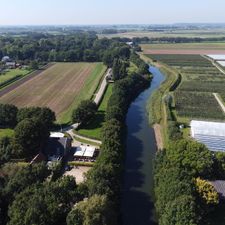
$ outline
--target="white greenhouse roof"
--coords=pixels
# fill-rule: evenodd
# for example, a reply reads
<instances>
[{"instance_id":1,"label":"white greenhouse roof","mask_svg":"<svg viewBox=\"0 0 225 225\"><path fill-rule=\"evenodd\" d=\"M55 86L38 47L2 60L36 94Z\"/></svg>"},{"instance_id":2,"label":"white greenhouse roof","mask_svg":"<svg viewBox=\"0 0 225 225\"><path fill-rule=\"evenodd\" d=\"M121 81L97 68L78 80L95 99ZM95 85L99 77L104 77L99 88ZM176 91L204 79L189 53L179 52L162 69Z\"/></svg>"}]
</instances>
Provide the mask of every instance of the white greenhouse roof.
<instances>
[{"instance_id":1,"label":"white greenhouse roof","mask_svg":"<svg viewBox=\"0 0 225 225\"><path fill-rule=\"evenodd\" d=\"M200 121L192 120L190 126L191 124L191 134L193 138L202 143L206 145L210 150L215 151L225 151L225 123L216 122Z\"/></svg>"},{"instance_id":2,"label":"white greenhouse roof","mask_svg":"<svg viewBox=\"0 0 225 225\"><path fill-rule=\"evenodd\" d=\"M65 137L64 136L64 134L60 132L50 132L50 137L59 138Z\"/></svg>"},{"instance_id":3,"label":"white greenhouse roof","mask_svg":"<svg viewBox=\"0 0 225 225\"><path fill-rule=\"evenodd\" d=\"M76 148L76 153L75 151L74 156L83 156L85 152L86 148L85 146L80 146Z\"/></svg>"},{"instance_id":4,"label":"white greenhouse roof","mask_svg":"<svg viewBox=\"0 0 225 225\"><path fill-rule=\"evenodd\" d=\"M87 147L85 152L84 155L86 157L93 157L93 156L95 152L95 147Z\"/></svg>"},{"instance_id":5,"label":"white greenhouse roof","mask_svg":"<svg viewBox=\"0 0 225 225\"><path fill-rule=\"evenodd\" d=\"M215 60L225 60L225 55L206 55L209 57Z\"/></svg>"},{"instance_id":6,"label":"white greenhouse roof","mask_svg":"<svg viewBox=\"0 0 225 225\"><path fill-rule=\"evenodd\" d=\"M225 61L217 61L217 64L218 62L221 66L225 67Z\"/></svg>"}]
</instances>

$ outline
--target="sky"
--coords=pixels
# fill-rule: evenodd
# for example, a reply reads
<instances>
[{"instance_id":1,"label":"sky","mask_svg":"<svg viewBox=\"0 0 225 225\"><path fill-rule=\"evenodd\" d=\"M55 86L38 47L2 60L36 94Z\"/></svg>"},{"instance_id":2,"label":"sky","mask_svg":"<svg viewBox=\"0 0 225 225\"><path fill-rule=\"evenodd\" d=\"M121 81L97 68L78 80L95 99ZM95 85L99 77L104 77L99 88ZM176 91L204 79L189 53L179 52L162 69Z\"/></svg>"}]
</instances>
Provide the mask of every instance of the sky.
<instances>
[{"instance_id":1,"label":"sky","mask_svg":"<svg viewBox=\"0 0 225 225\"><path fill-rule=\"evenodd\" d=\"M183 23L225 23L225 15L224 11L225 7L225 0L0 0L0 25L76 25L99 24L160 24Z\"/></svg>"}]
</instances>

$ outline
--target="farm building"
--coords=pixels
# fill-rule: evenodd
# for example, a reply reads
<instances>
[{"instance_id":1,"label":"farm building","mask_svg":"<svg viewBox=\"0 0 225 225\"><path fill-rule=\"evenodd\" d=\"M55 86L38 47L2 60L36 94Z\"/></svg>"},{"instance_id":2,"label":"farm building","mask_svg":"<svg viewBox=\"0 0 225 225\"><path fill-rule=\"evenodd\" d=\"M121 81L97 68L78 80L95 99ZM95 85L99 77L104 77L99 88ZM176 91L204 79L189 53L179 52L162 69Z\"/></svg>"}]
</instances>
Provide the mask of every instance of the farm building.
<instances>
[{"instance_id":1,"label":"farm building","mask_svg":"<svg viewBox=\"0 0 225 225\"><path fill-rule=\"evenodd\" d=\"M60 159L65 156L69 154L69 152L71 149L72 145L72 141L70 138L62 137L50 137L48 140L48 142L46 148L44 149L44 153L48 158L48 160L53 161Z\"/></svg>"},{"instance_id":2,"label":"farm building","mask_svg":"<svg viewBox=\"0 0 225 225\"><path fill-rule=\"evenodd\" d=\"M218 193L221 199L225 200L225 181L223 180L217 180L213 181L210 181L210 182L214 187L215 189Z\"/></svg>"},{"instance_id":3,"label":"farm building","mask_svg":"<svg viewBox=\"0 0 225 225\"><path fill-rule=\"evenodd\" d=\"M190 126L191 124L191 134L193 138L201 143L205 144L208 148L209 150L214 151L224 151L225 153L225 123L215 122L200 121L192 120Z\"/></svg>"}]
</instances>

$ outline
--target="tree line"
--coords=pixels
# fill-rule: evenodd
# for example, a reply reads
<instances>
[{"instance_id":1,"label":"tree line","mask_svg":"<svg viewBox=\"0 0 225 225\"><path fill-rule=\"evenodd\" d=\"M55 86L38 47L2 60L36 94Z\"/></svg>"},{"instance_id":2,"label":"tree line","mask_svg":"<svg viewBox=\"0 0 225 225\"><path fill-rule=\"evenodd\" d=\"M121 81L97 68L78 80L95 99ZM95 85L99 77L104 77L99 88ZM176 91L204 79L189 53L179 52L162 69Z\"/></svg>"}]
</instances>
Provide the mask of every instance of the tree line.
<instances>
[{"instance_id":1,"label":"tree line","mask_svg":"<svg viewBox=\"0 0 225 225\"><path fill-rule=\"evenodd\" d=\"M202 144L193 141L181 139L183 140L171 142L166 150L159 151L156 156L154 170L155 193L156 203L155 203L160 225L178 224L187 225L199 225L203 224L218 225L224 223L224 215L223 211L225 206L224 202L220 200L216 191L212 185L208 180L224 179L225 169L224 165L225 153L212 153Z\"/></svg>"}]
</instances>

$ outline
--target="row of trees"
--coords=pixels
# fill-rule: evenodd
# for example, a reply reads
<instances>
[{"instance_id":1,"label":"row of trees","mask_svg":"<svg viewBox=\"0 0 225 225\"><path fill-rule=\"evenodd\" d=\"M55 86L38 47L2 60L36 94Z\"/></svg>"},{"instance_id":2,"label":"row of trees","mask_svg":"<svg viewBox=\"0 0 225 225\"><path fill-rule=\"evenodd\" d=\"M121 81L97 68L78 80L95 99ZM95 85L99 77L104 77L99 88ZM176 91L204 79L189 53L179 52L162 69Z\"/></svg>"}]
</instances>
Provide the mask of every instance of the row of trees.
<instances>
[{"instance_id":1,"label":"row of trees","mask_svg":"<svg viewBox=\"0 0 225 225\"><path fill-rule=\"evenodd\" d=\"M0 104L0 127L9 127L13 128L14 127L20 122L25 119L31 119L35 118L38 120L42 121L48 128L52 128L56 119L55 114L52 110L46 107L30 107L22 108L18 109L15 105L7 104Z\"/></svg>"},{"instance_id":2,"label":"row of trees","mask_svg":"<svg viewBox=\"0 0 225 225\"><path fill-rule=\"evenodd\" d=\"M121 56L129 57L129 47L124 44L119 42L115 40L103 39L99 39L94 33L90 32L79 32L69 35L53 35L47 34L43 35L12 37L0 37L0 58L7 55L15 60L20 61L39 61L43 62L54 61L68 62L85 61L91 62L102 61L107 61L107 63L112 63L115 56Z\"/></svg>"},{"instance_id":3,"label":"row of trees","mask_svg":"<svg viewBox=\"0 0 225 225\"><path fill-rule=\"evenodd\" d=\"M114 85L113 92L108 102L106 113L106 121L102 129L102 140L101 153L99 157L92 170L89 171L87 175L87 184L90 197L95 194L107 197L107 205L111 206L110 210L110 214L105 211L104 216L104 220L99 220L97 224L118 224L118 217L120 197L121 181L123 168L124 152L124 143L126 134L125 121L126 114L130 103L137 94L149 85L149 81L139 75L132 75L120 80L116 81Z\"/></svg>"}]
</instances>

